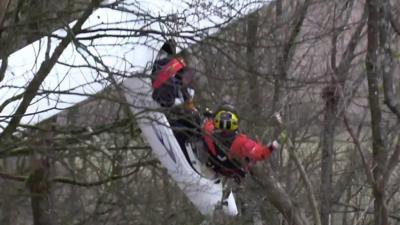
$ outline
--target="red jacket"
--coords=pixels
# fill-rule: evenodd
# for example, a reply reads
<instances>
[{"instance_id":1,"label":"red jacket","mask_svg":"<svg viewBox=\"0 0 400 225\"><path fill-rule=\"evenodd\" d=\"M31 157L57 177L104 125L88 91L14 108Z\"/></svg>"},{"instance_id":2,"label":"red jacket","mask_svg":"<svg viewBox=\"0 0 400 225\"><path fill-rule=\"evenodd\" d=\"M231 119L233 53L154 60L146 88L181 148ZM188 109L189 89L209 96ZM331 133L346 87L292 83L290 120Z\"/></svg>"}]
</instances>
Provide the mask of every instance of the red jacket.
<instances>
[{"instance_id":1,"label":"red jacket","mask_svg":"<svg viewBox=\"0 0 400 225\"><path fill-rule=\"evenodd\" d=\"M183 60L176 58L174 58L168 62L163 68L162 70L158 72L158 74L157 78L153 81L152 86L155 89L160 87L165 83L172 77L174 77L177 73L179 71L185 67L186 66Z\"/></svg>"},{"instance_id":2,"label":"red jacket","mask_svg":"<svg viewBox=\"0 0 400 225\"><path fill-rule=\"evenodd\" d=\"M228 156L229 160L235 159L241 163L244 170L249 171L256 161L264 160L268 158L271 154L273 150L272 147L266 146L258 142L253 140L244 134L240 133L234 137L230 147L229 148ZM213 135L214 131L214 126L213 121L209 119L205 122L203 126L203 130L205 133L204 140L208 148L209 153L215 156L217 153L216 145L215 144Z\"/></svg>"}]
</instances>

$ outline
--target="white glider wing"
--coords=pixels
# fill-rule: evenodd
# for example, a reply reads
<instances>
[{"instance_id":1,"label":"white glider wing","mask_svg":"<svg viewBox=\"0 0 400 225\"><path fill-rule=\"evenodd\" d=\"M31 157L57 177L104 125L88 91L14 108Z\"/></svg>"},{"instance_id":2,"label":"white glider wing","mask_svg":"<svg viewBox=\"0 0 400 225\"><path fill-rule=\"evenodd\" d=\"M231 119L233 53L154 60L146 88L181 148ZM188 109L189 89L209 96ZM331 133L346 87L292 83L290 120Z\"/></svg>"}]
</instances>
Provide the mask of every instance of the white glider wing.
<instances>
[{"instance_id":1,"label":"white glider wing","mask_svg":"<svg viewBox=\"0 0 400 225\"><path fill-rule=\"evenodd\" d=\"M141 77L137 76L126 79L123 84L126 91L125 96L132 112L134 113L143 136L152 149L154 155L159 159L161 163L167 170L171 178L177 183L179 187L186 195L199 211L204 215L212 215L216 207L221 205L225 214L234 216L238 214L237 207L231 192L227 200L224 200L225 204L221 204L223 196L223 189L222 182L218 180L207 179L195 171L186 158L172 130L166 117L163 113L155 111L159 106L151 97L152 89L149 77Z\"/></svg>"}]
</instances>

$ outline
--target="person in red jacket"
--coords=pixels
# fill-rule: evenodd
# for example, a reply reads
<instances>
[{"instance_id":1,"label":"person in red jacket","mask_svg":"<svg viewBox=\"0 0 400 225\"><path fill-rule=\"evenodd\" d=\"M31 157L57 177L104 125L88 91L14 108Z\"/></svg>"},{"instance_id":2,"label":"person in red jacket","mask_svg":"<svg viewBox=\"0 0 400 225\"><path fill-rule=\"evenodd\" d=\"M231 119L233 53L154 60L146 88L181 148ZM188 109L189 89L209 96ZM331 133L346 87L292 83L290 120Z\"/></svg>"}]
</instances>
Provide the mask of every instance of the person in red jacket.
<instances>
[{"instance_id":1,"label":"person in red jacket","mask_svg":"<svg viewBox=\"0 0 400 225\"><path fill-rule=\"evenodd\" d=\"M194 136L199 136L200 132L200 128L201 118L199 113L193 102L194 94L194 89L192 86L194 71L188 64L190 60L189 54L184 50L176 54L176 44L174 40L168 40L162 47L158 53L156 58L152 66L151 80L152 90L152 98L161 106L161 110L167 118L175 137L186 157L188 158L188 154L186 150L186 142Z\"/></svg>"},{"instance_id":2,"label":"person in red jacket","mask_svg":"<svg viewBox=\"0 0 400 225\"><path fill-rule=\"evenodd\" d=\"M208 165L218 173L228 177L232 177L239 183L241 178L252 169L256 162L267 159L273 151L277 149L279 145L277 141L273 141L270 145L264 145L259 142L249 138L246 134L239 132L239 118L234 107L228 104L225 104L216 111L212 117L207 118L204 122L202 127L204 134L204 141L209 154L209 158Z\"/></svg>"},{"instance_id":3,"label":"person in red jacket","mask_svg":"<svg viewBox=\"0 0 400 225\"><path fill-rule=\"evenodd\" d=\"M194 110L193 100L194 90L191 85L193 74L193 69L187 66L187 61L189 57L188 53L184 50L177 54L176 53L176 45L171 39L162 46L153 65L152 72L152 90L153 88L152 98L164 108L168 108L176 106L183 105L185 109Z\"/></svg>"}]
</instances>

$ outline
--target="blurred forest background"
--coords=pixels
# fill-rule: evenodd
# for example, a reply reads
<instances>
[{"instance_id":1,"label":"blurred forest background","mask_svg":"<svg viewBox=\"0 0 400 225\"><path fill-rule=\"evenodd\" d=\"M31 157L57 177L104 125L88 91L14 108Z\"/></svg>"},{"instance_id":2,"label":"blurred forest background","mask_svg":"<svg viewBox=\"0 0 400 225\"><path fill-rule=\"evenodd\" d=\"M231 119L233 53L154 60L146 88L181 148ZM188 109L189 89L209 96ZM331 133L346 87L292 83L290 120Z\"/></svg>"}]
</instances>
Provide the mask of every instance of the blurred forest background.
<instances>
[{"instance_id":1,"label":"blurred forest background","mask_svg":"<svg viewBox=\"0 0 400 225\"><path fill-rule=\"evenodd\" d=\"M180 1L179 7L185 8L166 15L142 8L141 1L57 0L0 0L0 89L4 94L0 99L0 224L5 225L152 224L202 224L205 220L170 179L141 136L133 115L129 111L120 82L147 68L138 67L130 52L139 46L149 46L173 37L181 48L187 48L191 56L189 65L196 70L196 105L212 107L223 99L235 103L238 108L244 130L267 144L280 131L272 119L273 112L282 113L287 136L279 152L275 152L271 159L260 164L255 178L246 177L237 196L241 216L233 219L217 214L211 223L224 224L287 225L379 225L400 224L400 180L399 165L400 143L400 2L396 0L288 0L262 1L206 0ZM16 67L10 66L13 53L34 42L39 44L31 52L35 64L23 71L23 81L13 82L20 75ZM83 25L94 12L101 9L125 15L109 22L92 22L90 26ZM54 110L58 112L40 122L23 120L28 117ZM61 82L77 79L88 81L61 89ZM69 45L82 60L73 60L64 54ZM105 48L125 49L127 57L120 57ZM86 98L77 104L67 104L71 96ZM35 103L56 102L36 111ZM192 21L209 20L207 26L199 27ZM56 78L52 86L45 84L51 78ZM54 71L57 65L65 68Z\"/></svg>"}]
</instances>

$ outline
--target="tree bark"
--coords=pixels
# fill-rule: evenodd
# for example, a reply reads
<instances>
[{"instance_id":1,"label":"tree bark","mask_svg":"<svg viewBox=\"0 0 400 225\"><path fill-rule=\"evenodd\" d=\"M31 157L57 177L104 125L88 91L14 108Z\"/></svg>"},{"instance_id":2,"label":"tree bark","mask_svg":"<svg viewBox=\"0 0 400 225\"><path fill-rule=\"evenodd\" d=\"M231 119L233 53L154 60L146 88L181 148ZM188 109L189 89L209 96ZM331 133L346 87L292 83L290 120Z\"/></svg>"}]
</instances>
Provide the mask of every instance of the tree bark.
<instances>
[{"instance_id":1,"label":"tree bark","mask_svg":"<svg viewBox=\"0 0 400 225\"><path fill-rule=\"evenodd\" d=\"M381 8L379 12L380 16L379 15L380 20L378 24L379 28L379 45L382 57L380 57L381 61L381 70L383 77L383 88L385 103L392 112L400 119L400 101L399 99L400 95L396 92L393 84L395 83L393 76L393 56L391 48L391 28L399 33L399 24L395 22L391 13L390 6L390 1L386 0L382 0L381 4Z\"/></svg>"},{"instance_id":2,"label":"tree bark","mask_svg":"<svg viewBox=\"0 0 400 225\"><path fill-rule=\"evenodd\" d=\"M388 219L388 215L386 203L385 184L386 181L382 180L384 168L386 160L386 151L383 138L382 129L382 114L379 99L379 77L383 76L379 72L378 68L379 36L379 16L380 0L367 0L368 16L368 20L367 39L368 37L366 60L365 62L368 82L368 98L371 121L372 137L373 159L375 167L373 171L374 184L372 184L374 201L374 225L385 225L389 224Z\"/></svg>"},{"instance_id":3,"label":"tree bark","mask_svg":"<svg viewBox=\"0 0 400 225\"><path fill-rule=\"evenodd\" d=\"M3 24L6 12L7 12L9 4L9 0L3 0L1 1L0 2L0 38L1 36L1 31L3 27Z\"/></svg>"},{"instance_id":4,"label":"tree bark","mask_svg":"<svg viewBox=\"0 0 400 225\"><path fill-rule=\"evenodd\" d=\"M50 195L51 183L49 173L50 175L50 166L48 160L34 160L33 165L33 170L27 181L26 185L30 192L31 204L34 225L54 225L55 221L53 215L53 211L52 204L50 199Z\"/></svg>"},{"instance_id":5,"label":"tree bark","mask_svg":"<svg viewBox=\"0 0 400 225\"><path fill-rule=\"evenodd\" d=\"M13 219L16 215L17 208L16 205L16 198L15 198L12 190L16 189L15 188L15 184L10 180L5 179L0 181L1 192L2 194L1 198L0 217L0 224L3 225L12 225L14 220ZM11 159L3 159L1 162L2 166L1 171L7 173L11 171L12 171L12 166L15 162Z\"/></svg>"},{"instance_id":6,"label":"tree bark","mask_svg":"<svg viewBox=\"0 0 400 225\"><path fill-rule=\"evenodd\" d=\"M256 61L256 55L257 43L258 35L257 37L258 30L259 16L257 11L249 15L247 22L246 53L246 59L247 69L249 76L249 99L251 100L250 105L251 111L248 118L256 118L253 116L259 115L261 107L260 102L260 95L258 77L257 72L258 64Z\"/></svg>"},{"instance_id":7,"label":"tree bark","mask_svg":"<svg viewBox=\"0 0 400 225\"><path fill-rule=\"evenodd\" d=\"M308 220L304 214L298 206L286 192L280 184L280 182L271 174L267 175L269 176L263 177L262 181L253 176L253 180L267 190L268 190L268 195L269 200L279 211L284 217L288 225L306 225L310 224Z\"/></svg>"},{"instance_id":8,"label":"tree bark","mask_svg":"<svg viewBox=\"0 0 400 225\"><path fill-rule=\"evenodd\" d=\"M324 88L325 107L325 111L323 129L321 144L322 151L321 154L321 191L320 189L321 197L321 205L320 207L321 225L329 225L331 220L331 195L333 191L332 186L333 166L334 144L335 131L337 118L338 100L337 91L335 82L331 82L333 83Z\"/></svg>"}]
</instances>

